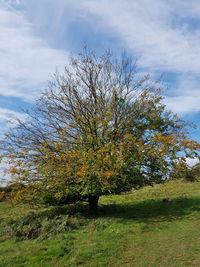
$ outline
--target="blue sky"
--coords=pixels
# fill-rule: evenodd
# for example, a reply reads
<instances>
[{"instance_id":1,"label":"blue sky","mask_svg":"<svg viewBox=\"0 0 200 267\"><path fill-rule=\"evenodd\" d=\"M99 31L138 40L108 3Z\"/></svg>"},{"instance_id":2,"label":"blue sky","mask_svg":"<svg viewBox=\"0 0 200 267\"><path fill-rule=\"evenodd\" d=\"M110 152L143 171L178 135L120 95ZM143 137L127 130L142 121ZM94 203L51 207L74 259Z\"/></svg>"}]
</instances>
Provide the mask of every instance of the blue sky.
<instances>
[{"instance_id":1,"label":"blue sky","mask_svg":"<svg viewBox=\"0 0 200 267\"><path fill-rule=\"evenodd\" d=\"M166 93L166 101L167 107L186 119L197 124L197 129L191 131L191 136L199 140L200 126L200 0L139 0L135 1L129 0L44 0L0 0L0 120L1 132L5 131L8 127L7 119L11 116L16 116L23 119L24 115L22 109L32 106L35 100L46 86L50 76L57 68L62 71L64 65L68 63L69 53L76 53L81 50L83 42L87 42L91 49L99 51L110 48L117 52L126 49L129 54L139 58L139 66L142 71L148 72L154 77L158 77L163 73L163 81L168 89Z\"/></svg>"}]
</instances>

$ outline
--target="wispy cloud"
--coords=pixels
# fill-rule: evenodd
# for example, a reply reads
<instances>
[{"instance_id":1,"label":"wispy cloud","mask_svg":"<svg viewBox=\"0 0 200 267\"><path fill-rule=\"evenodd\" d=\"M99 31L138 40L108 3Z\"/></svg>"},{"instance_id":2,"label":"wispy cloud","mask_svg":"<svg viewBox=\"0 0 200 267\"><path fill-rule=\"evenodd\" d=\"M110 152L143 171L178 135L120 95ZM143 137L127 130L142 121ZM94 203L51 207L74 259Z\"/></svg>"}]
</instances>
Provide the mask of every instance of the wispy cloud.
<instances>
[{"instance_id":1,"label":"wispy cloud","mask_svg":"<svg viewBox=\"0 0 200 267\"><path fill-rule=\"evenodd\" d=\"M79 20L83 24L87 22L97 30L118 38L122 45L137 56L141 56L139 62L140 66L151 73L174 72L179 78L177 84L169 83L169 87L176 87L166 101L170 109L180 113L199 112L198 98L200 99L199 81L198 77L200 73L200 36L199 32L200 22L200 0L170 0L166 1L160 0L117 0L113 1L101 0L85 0L81 1L75 0L42 0L23 0L19 1L13 0L0 0L0 54L1 58L0 73L0 95L15 96L31 101L45 85L48 75L54 71L56 66L62 66L66 63L68 52L59 49L61 40L67 42L69 32L76 34L73 30L67 31L73 21Z\"/></svg>"},{"instance_id":2,"label":"wispy cloud","mask_svg":"<svg viewBox=\"0 0 200 267\"><path fill-rule=\"evenodd\" d=\"M188 75L185 73L179 77L175 91L171 93L171 95L166 98L166 103L169 109L170 109L177 113L184 115L186 113L195 113L200 112L200 78L196 75L192 74Z\"/></svg>"},{"instance_id":3,"label":"wispy cloud","mask_svg":"<svg viewBox=\"0 0 200 267\"><path fill-rule=\"evenodd\" d=\"M133 53L141 55L140 65L148 70L156 72L173 72L181 76L177 89L173 90L174 97L171 97L166 101L170 108L177 112L183 113L190 112L196 112L200 111L198 101L200 101L200 90L197 84L191 83L191 76L194 81L200 73L200 36L199 32L200 22L200 1L196 0L189 1L185 0L168 1L156 0L137 0L139 1L121 0L109 1L103 0L99 1L95 0L84 0L80 5L88 14L87 18L97 25L101 27L106 31L113 35L118 35L122 41Z\"/></svg>"},{"instance_id":4,"label":"wispy cloud","mask_svg":"<svg viewBox=\"0 0 200 267\"><path fill-rule=\"evenodd\" d=\"M130 49L142 55L141 62L145 67L151 67L151 68L174 71L188 71L198 73L200 72L200 48L199 43L200 39L200 35L198 31L194 32L187 31L187 26L190 22L191 14L187 15L187 6L182 5L180 1L174 6L174 2L170 4L168 1L156 0L141 0L137 1L123 0L108 1L104 0L100 1L93 1L88 0L82 1L81 6L85 8L86 12L90 13L89 19L94 20L112 33L119 35ZM177 16L178 17L183 19L183 15L181 12L185 13L184 18L189 18L176 25ZM195 8L200 8L200 2L196 2Z\"/></svg>"},{"instance_id":5,"label":"wispy cloud","mask_svg":"<svg viewBox=\"0 0 200 267\"><path fill-rule=\"evenodd\" d=\"M187 164L191 167L198 163L199 163L199 159L197 158L187 158L186 161Z\"/></svg>"},{"instance_id":6,"label":"wispy cloud","mask_svg":"<svg viewBox=\"0 0 200 267\"><path fill-rule=\"evenodd\" d=\"M21 120L25 120L26 118L26 114L14 111L13 110L0 108L0 121L7 122L13 122L17 121L15 119L17 118Z\"/></svg>"},{"instance_id":7,"label":"wispy cloud","mask_svg":"<svg viewBox=\"0 0 200 267\"><path fill-rule=\"evenodd\" d=\"M0 57L1 61L0 68L0 95L18 97L25 99L29 101L33 100L35 96L38 96L38 91L44 88L45 83L51 73L54 72L56 67L62 66L66 63L67 57L67 52L52 48L48 44L45 40L37 36L33 31L32 26L22 13L13 9L6 8L5 5L0 3Z\"/></svg>"}]
</instances>

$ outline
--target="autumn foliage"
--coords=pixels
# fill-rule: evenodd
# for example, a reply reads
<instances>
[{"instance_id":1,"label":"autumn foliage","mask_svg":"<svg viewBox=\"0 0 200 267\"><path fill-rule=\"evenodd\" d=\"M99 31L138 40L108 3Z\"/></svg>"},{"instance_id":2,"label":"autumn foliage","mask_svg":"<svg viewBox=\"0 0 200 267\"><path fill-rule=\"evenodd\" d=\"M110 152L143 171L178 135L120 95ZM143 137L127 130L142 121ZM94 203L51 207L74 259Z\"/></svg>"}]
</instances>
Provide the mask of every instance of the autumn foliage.
<instances>
[{"instance_id":1,"label":"autumn foliage","mask_svg":"<svg viewBox=\"0 0 200 267\"><path fill-rule=\"evenodd\" d=\"M148 75L141 77L137 70L135 63L124 54L120 60L113 59L111 53L107 52L100 57L84 48L84 51L76 57L71 59L70 65L63 74L56 73L51 81L47 90L43 92L34 109L28 113L28 118L25 122L19 120L17 126L8 133L2 143L2 148L4 152L4 156L10 164L10 172L15 182L23 183L27 186L17 195L17 199L36 199L46 195L59 199L65 198L88 199L91 209L96 213L98 199L101 195L125 192L135 188L162 182L168 177L172 163L181 155L193 157L199 148L198 143L188 138L187 133L188 124L180 119L174 114L168 111L163 103L163 96L158 83L152 82Z\"/></svg>"}]
</instances>

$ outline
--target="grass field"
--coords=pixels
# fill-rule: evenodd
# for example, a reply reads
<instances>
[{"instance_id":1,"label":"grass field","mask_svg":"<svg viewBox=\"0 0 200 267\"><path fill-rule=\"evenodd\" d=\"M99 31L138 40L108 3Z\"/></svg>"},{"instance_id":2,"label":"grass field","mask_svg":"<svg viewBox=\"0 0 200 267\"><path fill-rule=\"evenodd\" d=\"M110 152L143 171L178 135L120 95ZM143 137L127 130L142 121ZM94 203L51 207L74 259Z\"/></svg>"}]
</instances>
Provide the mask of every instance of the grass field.
<instances>
[{"instance_id":1,"label":"grass field","mask_svg":"<svg viewBox=\"0 0 200 267\"><path fill-rule=\"evenodd\" d=\"M43 209L38 207L34 209L24 205L14 206L7 202L0 202L0 267L31 266L105 266L134 266L138 267L149 266L160 266L170 267L175 266L179 267L184 266L200 266L200 182L190 183L186 183L179 181L172 181L162 185L158 185L154 187L146 187L140 190L132 192L128 194L104 197L100 198L100 216L97 218L90 218L81 216L82 223L78 224L75 216L71 219L76 221L76 227L72 227L62 233L54 234L50 234L47 237L41 236L35 239L30 239L8 238L4 229L8 220L19 218L18 220L31 212L39 213ZM161 199L171 197L172 201L168 203L163 202Z\"/></svg>"}]
</instances>

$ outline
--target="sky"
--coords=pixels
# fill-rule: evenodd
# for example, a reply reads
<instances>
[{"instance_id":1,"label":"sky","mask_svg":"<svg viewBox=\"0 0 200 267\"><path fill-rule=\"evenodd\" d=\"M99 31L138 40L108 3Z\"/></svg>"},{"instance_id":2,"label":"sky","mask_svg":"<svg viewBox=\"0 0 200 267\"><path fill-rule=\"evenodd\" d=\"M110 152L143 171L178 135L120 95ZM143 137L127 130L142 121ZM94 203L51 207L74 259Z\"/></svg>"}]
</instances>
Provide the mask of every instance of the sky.
<instances>
[{"instance_id":1,"label":"sky","mask_svg":"<svg viewBox=\"0 0 200 267\"><path fill-rule=\"evenodd\" d=\"M162 76L163 84L167 88L165 101L167 108L177 113L180 117L197 125L196 129L191 130L191 137L200 141L200 0L139 0L135 1L129 0L37 0L0 0L0 136L9 126L7 120L12 117L25 118L23 110L32 106L41 93L46 87L51 75L57 69L62 71L68 60L71 53L78 53L86 41L89 47L98 53L108 48L112 49L116 53L125 50L134 57L139 58L138 65L141 71L150 73L154 78Z\"/></svg>"}]
</instances>

